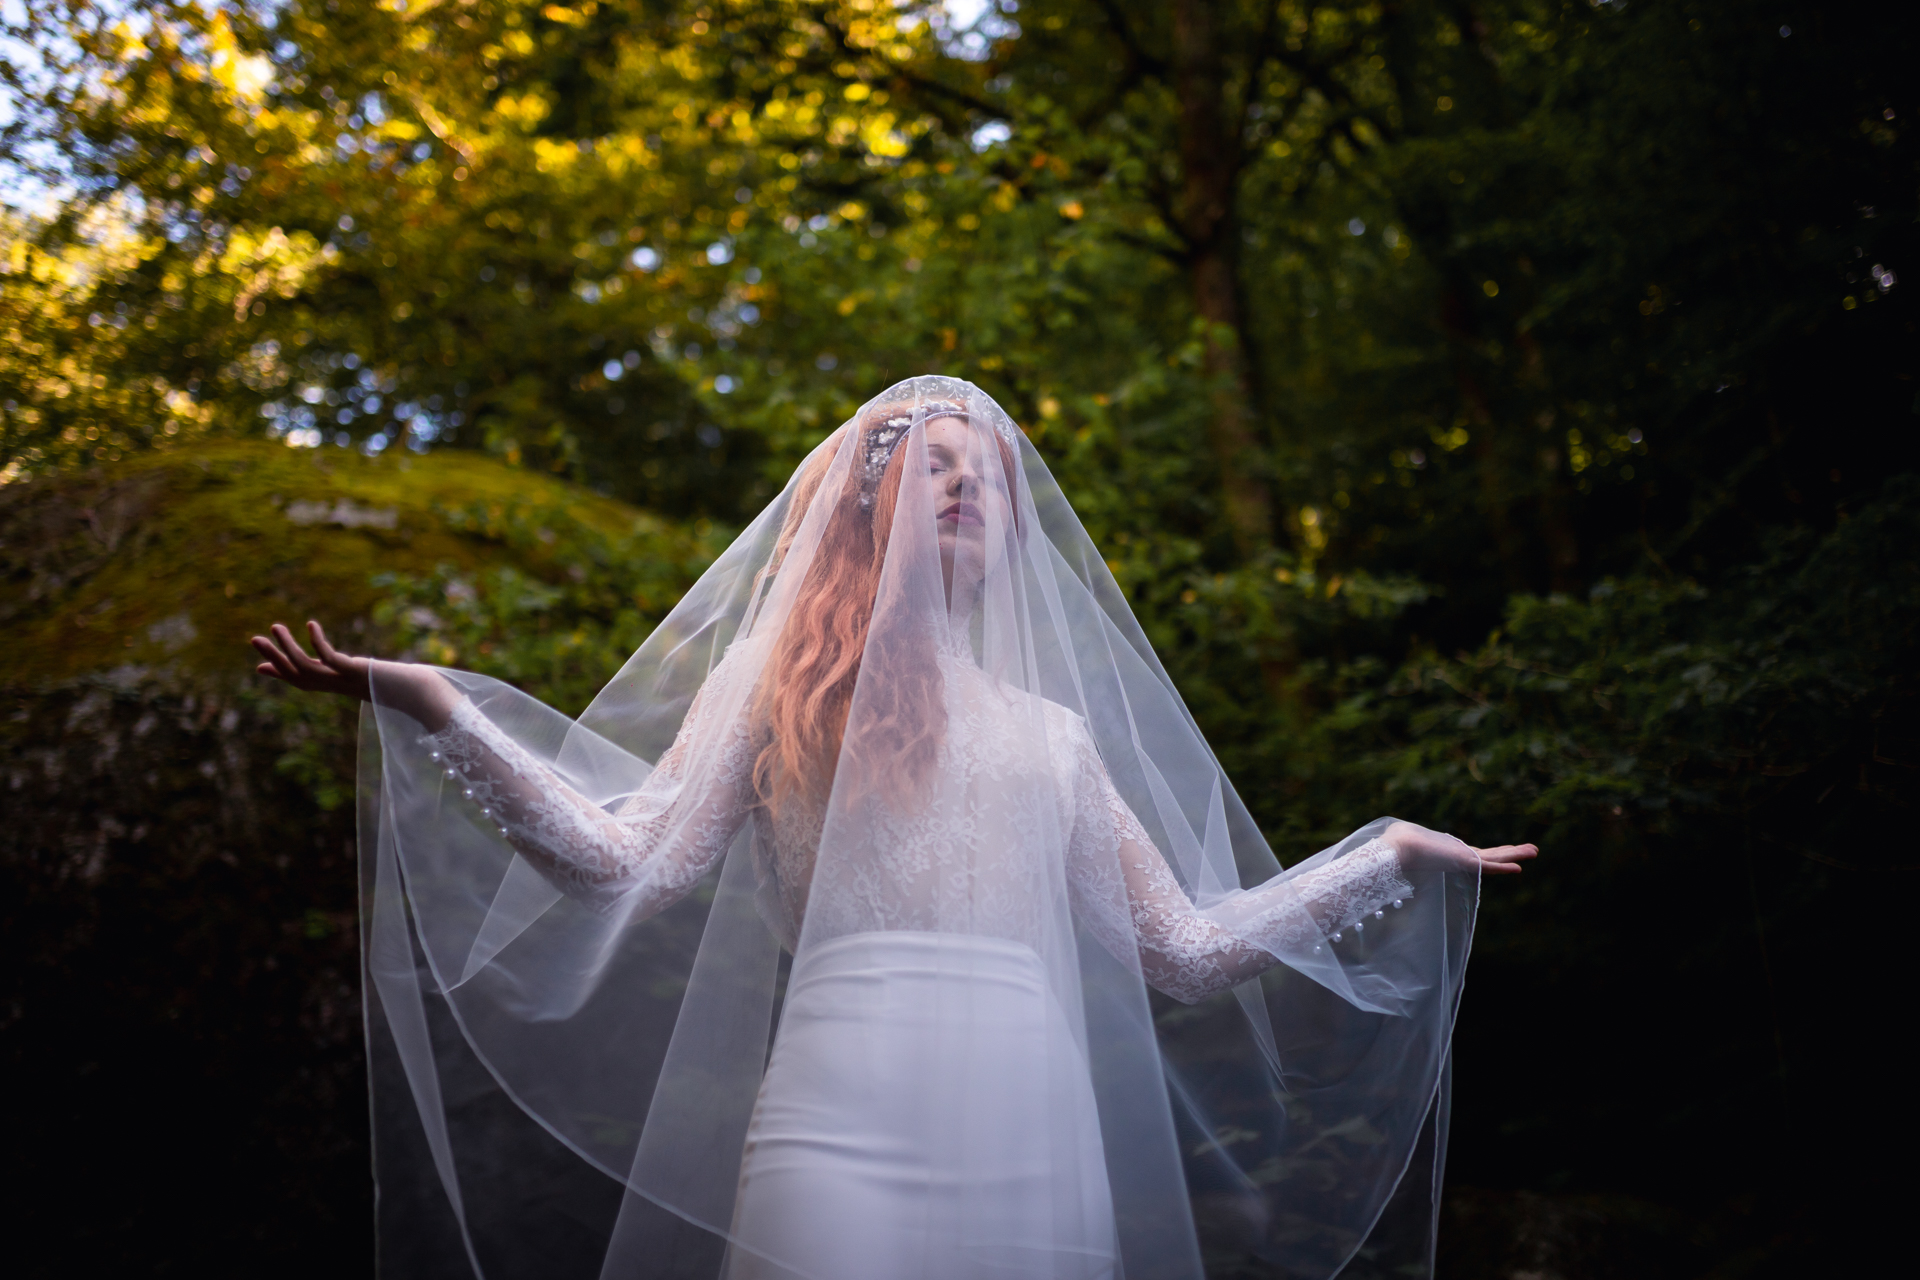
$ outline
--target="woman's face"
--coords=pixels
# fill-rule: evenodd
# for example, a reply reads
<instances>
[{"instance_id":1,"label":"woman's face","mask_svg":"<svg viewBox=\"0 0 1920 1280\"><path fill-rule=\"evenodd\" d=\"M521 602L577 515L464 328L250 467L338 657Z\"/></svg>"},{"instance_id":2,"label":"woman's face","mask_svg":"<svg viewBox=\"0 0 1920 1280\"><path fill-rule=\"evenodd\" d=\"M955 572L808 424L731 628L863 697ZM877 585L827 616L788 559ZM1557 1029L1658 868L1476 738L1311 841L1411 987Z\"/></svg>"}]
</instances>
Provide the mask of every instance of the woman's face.
<instances>
[{"instance_id":1,"label":"woman's face","mask_svg":"<svg viewBox=\"0 0 1920 1280\"><path fill-rule=\"evenodd\" d=\"M1012 526L1012 507L998 449L991 437L960 418L947 417L931 420L924 427L930 504L935 517L944 578L951 589L957 563L965 577L972 581L984 574L986 531L990 524L1009 537Z\"/></svg>"}]
</instances>

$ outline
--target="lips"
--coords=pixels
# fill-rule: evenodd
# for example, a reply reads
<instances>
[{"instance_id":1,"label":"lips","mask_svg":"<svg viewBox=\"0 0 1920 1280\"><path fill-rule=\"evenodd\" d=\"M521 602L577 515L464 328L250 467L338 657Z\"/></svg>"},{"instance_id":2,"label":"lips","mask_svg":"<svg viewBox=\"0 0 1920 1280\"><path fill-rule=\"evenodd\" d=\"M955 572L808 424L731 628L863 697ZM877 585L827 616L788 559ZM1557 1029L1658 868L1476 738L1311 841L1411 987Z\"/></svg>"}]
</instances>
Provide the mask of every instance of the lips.
<instances>
[{"instance_id":1,"label":"lips","mask_svg":"<svg viewBox=\"0 0 1920 1280\"><path fill-rule=\"evenodd\" d=\"M984 526L985 521L978 507L969 502L955 502L940 512L938 519L942 522L951 521L960 525Z\"/></svg>"}]
</instances>

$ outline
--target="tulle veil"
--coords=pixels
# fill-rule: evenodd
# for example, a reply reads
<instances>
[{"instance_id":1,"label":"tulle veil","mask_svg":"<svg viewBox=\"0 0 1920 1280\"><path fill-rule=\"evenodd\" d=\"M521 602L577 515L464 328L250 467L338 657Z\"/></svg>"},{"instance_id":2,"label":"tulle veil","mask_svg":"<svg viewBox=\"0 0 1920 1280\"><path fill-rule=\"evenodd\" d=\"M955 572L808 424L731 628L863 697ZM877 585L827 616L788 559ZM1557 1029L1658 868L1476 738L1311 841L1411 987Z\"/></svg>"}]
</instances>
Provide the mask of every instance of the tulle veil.
<instances>
[{"instance_id":1,"label":"tulle veil","mask_svg":"<svg viewBox=\"0 0 1920 1280\"><path fill-rule=\"evenodd\" d=\"M762 672L847 501L878 511L870 471L898 455L909 476L928 467L927 422L943 416L969 422L974 466L1000 494L949 587L933 509L921 486L899 487L831 793L817 809L810 881L797 892L764 812L740 826L723 856L672 904L579 901L540 876L430 755L422 727L380 697L362 720L360 795L366 1007L383 1277L717 1277L728 1248L765 1248L734 1230L742 1154L796 958L837 938L902 927L933 938L1010 937L1037 954L1091 1083L1117 1232L1109 1274L1135 1279L1239 1275L1430 1275L1447 1122L1449 1045L1478 899L1473 875L1430 873L1404 905L1287 951L1260 977L1191 1007L1149 990L1138 960L1093 928L1064 871L1068 838L1030 769L1009 765L990 788L905 764L896 742L905 680L940 654L981 671L1026 726L1009 759L1050 751L1046 717L1069 713L1083 723L1111 780L1196 906L1229 917L1245 890L1329 864L1380 832L1384 818L1283 870L1160 664L1116 582L1039 453L991 397L963 380L922 376L889 388L826 440L575 721L493 679L445 671L487 719L588 801L612 811L641 789L699 700L702 722L746 727L681 746L687 795L755 749ZM875 875L905 823L947 823L959 867L904 886ZM969 1107L989 1106L962 1079L921 1081L946 1133L966 1134ZM949 678L921 709L959 734L980 693ZM878 413L901 429L882 457L869 427ZM968 1007L940 1011L964 1037ZM693 804L673 822L711 821Z\"/></svg>"}]
</instances>

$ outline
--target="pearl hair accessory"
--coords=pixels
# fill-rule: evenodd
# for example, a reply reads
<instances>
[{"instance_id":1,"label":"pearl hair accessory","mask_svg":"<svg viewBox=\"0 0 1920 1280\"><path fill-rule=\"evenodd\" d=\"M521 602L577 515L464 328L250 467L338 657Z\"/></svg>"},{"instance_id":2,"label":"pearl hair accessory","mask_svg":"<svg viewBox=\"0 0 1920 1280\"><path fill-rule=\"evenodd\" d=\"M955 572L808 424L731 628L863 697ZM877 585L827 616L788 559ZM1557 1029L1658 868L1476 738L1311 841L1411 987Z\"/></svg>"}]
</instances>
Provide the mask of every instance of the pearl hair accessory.
<instances>
[{"instance_id":1,"label":"pearl hair accessory","mask_svg":"<svg viewBox=\"0 0 1920 1280\"><path fill-rule=\"evenodd\" d=\"M975 418L961 403L949 400L931 400L910 408L897 410L865 430L863 438L863 467L858 501L862 508L871 509L881 479L895 452L915 424L942 418L955 418L970 422ZM995 419L995 431L1003 441L1017 450L1017 440L1009 426Z\"/></svg>"}]
</instances>

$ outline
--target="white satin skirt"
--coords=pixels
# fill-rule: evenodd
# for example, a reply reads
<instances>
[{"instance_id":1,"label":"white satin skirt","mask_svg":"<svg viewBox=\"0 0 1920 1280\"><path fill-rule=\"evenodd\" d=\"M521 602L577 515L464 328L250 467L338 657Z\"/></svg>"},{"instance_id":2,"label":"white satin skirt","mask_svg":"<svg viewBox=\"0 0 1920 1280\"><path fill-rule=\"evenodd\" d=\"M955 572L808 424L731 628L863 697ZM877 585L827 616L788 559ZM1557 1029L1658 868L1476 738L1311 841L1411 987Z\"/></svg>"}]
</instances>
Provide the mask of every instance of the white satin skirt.
<instances>
[{"instance_id":1,"label":"white satin skirt","mask_svg":"<svg viewBox=\"0 0 1920 1280\"><path fill-rule=\"evenodd\" d=\"M726 1275L731 1280L971 1280L1105 1280L1115 1273L1115 1227L1088 1065L1032 949L1006 940L949 934L889 932L852 935L811 948L794 963L777 1038L746 1143Z\"/></svg>"}]
</instances>

